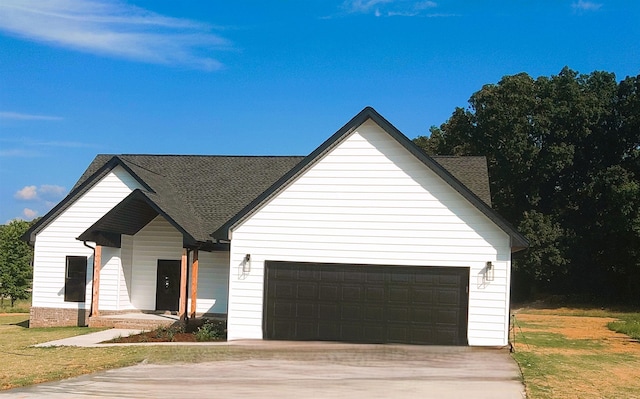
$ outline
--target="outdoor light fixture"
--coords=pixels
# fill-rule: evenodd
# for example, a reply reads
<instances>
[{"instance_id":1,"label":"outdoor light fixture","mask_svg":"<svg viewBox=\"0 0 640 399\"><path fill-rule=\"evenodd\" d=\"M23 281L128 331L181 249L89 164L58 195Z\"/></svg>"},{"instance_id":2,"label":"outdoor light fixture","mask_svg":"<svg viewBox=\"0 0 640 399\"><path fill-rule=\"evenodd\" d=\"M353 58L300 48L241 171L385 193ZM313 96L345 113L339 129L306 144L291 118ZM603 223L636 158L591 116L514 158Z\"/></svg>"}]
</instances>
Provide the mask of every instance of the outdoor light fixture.
<instances>
[{"instance_id":1,"label":"outdoor light fixture","mask_svg":"<svg viewBox=\"0 0 640 399\"><path fill-rule=\"evenodd\" d=\"M245 275L246 274L250 272L251 265L250 260L251 260L251 256L250 254L246 254L243 260L242 265L242 271Z\"/></svg>"},{"instance_id":2,"label":"outdoor light fixture","mask_svg":"<svg viewBox=\"0 0 640 399\"><path fill-rule=\"evenodd\" d=\"M491 261L487 261L486 264L485 277L486 281L494 281L494 276L495 278L494 271L494 267Z\"/></svg>"}]
</instances>

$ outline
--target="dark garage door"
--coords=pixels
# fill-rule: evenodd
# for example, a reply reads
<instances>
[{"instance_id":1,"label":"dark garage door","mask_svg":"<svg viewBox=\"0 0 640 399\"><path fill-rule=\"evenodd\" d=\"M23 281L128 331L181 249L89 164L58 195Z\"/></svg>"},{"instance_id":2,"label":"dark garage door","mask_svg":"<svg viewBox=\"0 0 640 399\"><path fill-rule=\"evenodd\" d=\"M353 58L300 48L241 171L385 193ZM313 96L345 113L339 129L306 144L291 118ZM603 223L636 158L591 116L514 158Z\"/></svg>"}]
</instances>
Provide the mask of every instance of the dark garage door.
<instances>
[{"instance_id":1,"label":"dark garage door","mask_svg":"<svg viewBox=\"0 0 640 399\"><path fill-rule=\"evenodd\" d=\"M265 286L263 330L265 339L296 340L323 340L370 343L400 343L454 345L467 345L467 321L469 268L461 268L384 266L304 263L267 261L265 267Z\"/></svg>"}]
</instances>

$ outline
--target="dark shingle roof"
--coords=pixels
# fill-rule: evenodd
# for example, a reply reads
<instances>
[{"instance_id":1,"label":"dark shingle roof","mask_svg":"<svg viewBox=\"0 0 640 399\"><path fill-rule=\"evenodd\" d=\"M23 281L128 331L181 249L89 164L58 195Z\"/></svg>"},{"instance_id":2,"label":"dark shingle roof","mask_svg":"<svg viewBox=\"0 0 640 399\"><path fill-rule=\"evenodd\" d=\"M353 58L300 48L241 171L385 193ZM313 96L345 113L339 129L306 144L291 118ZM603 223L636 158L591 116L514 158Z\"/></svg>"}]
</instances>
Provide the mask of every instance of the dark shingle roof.
<instances>
[{"instance_id":1,"label":"dark shingle roof","mask_svg":"<svg viewBox=\"0 0 640 399\"><path fill-rule=\"evenodd\" d=\"M429 157L371 108L366 108L311 154L306 157L288 156L203 156L181 155L97 155L66 198L46 215L25 234L25 238L34 243L35 234L116 166L120 165L135 177L144 187L125 199L120 209L107 214L82 235L101 234L101 227L127 224L125 219L138 209L161 214L183 233L186 244L194 245L211 241L212 237L225 239L229 228L251 212L253 208L266 200L299 173L305 170L355 128L368 119L372 119L408 150L446 181L512 237L514 248L526 248L526 241L490 208L489 182L485 157ZM132 221L126 228L138 228L140 221Z\"/></svg>"},{"instance_id":2,"label":"dark shingle roof","mask_svg":"<svg viewBox=\"0 0 640 399\"><path fill-rule=\"evenodd\" d=\"M491 201L488 171L486 158L482 156L432 156L433 159L473 192L477 196L487 204L491 206Z\"/></svg>"}]
</instances>

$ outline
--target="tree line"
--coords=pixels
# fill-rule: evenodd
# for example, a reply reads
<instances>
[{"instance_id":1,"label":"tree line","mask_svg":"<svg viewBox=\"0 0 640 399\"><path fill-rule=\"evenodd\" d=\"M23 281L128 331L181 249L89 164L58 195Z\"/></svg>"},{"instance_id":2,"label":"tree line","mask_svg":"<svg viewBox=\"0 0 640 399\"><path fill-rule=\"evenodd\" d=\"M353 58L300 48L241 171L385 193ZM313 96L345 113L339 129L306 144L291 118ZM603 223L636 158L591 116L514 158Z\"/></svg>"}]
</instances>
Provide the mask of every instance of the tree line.
<instances>
[{"instance_id":1,"label":"tree line","mask_svg":"<svg viewBox=\"0 0 640 399\"><path fill-rule=\"evenodd\" d=\"M21 237L35 221L29 222L21 220L13 220L5 225L0 225L0 305L3 305L5 299L9 299L12 308L16 300L21 299L27 299L31 290L32 276L32 266L33 250Z\"/></svg>"},{"instance_id":2,"label":"tree line","mask_svg":"<svg viewBox=\"0 0 640 399\"><path fill-rule=\"evenodd\" d=\"M527 299L538 293L569 294L583 300L599 300L640 303L640 75L618 81L613 73L598 71L583 75L566 67L558 75L534 78L525 73L504 77L496 84L485 85L470 97L468 107L455 109L450 118L439 127L431 127L429 137L419 136L413 141L431 155L486 155L490 175L493 207L531 241L530 249L514 260L512 294L515 299Z\"/></svg>"}]
</instances>

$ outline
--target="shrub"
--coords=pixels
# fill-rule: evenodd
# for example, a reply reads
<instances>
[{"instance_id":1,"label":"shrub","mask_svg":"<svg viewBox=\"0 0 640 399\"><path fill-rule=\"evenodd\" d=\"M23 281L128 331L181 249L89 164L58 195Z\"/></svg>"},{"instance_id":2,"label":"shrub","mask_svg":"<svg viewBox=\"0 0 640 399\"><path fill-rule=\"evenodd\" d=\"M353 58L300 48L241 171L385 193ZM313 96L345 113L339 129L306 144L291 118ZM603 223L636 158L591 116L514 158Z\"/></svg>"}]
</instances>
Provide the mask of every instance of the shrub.
<instances>
[{"instance_id":1,"label":"shrub","mask_svg":"<svg viewBox=\"0 0 640 399\"><path fill-rule=\"evenodd\" d=\"M209 341L215 341L223 339L225 335L225 327L224 322L207 320L204 324L197 329L194 333L196 340L200 342Z\"/></svg>"}]
</instances>

